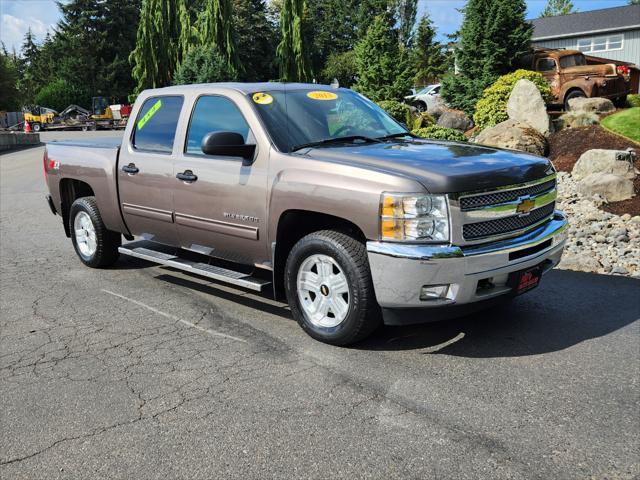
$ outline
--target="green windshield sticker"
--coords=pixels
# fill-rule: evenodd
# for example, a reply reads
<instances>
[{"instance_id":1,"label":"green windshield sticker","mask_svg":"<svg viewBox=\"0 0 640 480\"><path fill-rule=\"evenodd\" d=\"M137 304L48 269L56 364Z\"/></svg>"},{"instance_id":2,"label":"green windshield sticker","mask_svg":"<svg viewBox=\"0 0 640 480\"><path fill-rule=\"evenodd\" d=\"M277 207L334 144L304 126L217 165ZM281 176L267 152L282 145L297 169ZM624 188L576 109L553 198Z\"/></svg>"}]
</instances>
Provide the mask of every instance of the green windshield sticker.
<instances>
[{"instance_id":1,"label":"green windshield sticker","mask_svg":"<svg viewBox=\"0 0 640 480\"><path fill-rule=\"evenodd\" d=\"M162 105L161 99L159 99L149 110L138 122L137 126L138 130L141 130L144 126L153 116L161 107Z\"/></svg>"}]
</instances>

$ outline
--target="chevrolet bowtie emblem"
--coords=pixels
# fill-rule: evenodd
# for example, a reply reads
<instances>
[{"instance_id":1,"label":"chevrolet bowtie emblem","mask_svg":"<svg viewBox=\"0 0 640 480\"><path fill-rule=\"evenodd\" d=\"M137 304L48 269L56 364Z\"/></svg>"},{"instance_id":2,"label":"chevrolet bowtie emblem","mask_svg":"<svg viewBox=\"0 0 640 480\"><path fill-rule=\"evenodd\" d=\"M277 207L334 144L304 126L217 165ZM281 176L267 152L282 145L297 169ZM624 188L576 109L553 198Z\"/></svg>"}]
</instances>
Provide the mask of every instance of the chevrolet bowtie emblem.
<instances>
[{"instance_id":1,"label":"chevrolet bowtie emblem","mask_svg":"<svg viewBox=\"0 0 640 480\"><path fill-rule=\"evenodd\" d=\"M535 206L535 200L531 199L524 199L517 205L516 212L519 214L528 214Z\"/></svg>"}]
</instances>

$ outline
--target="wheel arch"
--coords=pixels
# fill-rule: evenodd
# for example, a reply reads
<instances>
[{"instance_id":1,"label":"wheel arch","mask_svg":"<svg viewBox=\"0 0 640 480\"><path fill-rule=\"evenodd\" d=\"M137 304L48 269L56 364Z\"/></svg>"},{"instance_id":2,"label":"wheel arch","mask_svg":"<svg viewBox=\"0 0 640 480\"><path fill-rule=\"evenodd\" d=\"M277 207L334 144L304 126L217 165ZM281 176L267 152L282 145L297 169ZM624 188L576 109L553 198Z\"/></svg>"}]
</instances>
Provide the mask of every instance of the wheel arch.
<instances>
[{"instance_id":1,"label":"wheel arch","mask_svg":"<svg viewBox=\"0 0 640 480\"><path fill-rule=\"evenodd\" d=\"M71 206L76 199L96 195L92 187L87 183L80 180L69 178L62 178L59 183L59 190L61 203L61 207L60 211L62 216L66 236L70 237L71 235L69 223L69 217Z\"/></svg>"},{"instance_id":2,"label":"wheel arch","mask_svg":"<svg viewBox=\"0 0 640 480\"><path fill-rule=\"evenodd\" d=\"M366 242L366 236L360 227L348 219L333 215L316 211L299 209L289 209L281 213L278 221L275 241L272 245L273 278L274 296L278 298L284 298L284 271L288 255L294 245L302 238L311 233L322 230L335 230L347 233L357 239Z\"/></svg>"}]
</instances>

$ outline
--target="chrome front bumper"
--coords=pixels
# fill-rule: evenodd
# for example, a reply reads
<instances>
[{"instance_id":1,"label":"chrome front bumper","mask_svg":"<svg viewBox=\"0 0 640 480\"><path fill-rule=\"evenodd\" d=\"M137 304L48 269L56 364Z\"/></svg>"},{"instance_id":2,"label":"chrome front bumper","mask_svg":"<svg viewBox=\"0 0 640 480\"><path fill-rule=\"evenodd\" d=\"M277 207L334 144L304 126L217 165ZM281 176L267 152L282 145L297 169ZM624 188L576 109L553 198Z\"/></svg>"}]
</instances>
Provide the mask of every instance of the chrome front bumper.
<instances>
[{"instance_id":1,"label":"chrome front bumper","mask_svg":"<svg viewBox=\"0 0 640 480\"><path fill-rule=\"evenodd\" d=\"M440 307L453 304L460 305L479 302L510 293L512 289L507 284L509 273L526 269L540 264L545 273L559 263L566 240L568 223L566 218L560 211L556 211L552 219L543 225L521 236L487 244L462 247L450 245L412 245L371 241L367 243L368 256L375 290L378 302L383 309L404 309ZM450 285L448 299L421 300L420 295L423 286Z\"/></svg>"}]
</instances>

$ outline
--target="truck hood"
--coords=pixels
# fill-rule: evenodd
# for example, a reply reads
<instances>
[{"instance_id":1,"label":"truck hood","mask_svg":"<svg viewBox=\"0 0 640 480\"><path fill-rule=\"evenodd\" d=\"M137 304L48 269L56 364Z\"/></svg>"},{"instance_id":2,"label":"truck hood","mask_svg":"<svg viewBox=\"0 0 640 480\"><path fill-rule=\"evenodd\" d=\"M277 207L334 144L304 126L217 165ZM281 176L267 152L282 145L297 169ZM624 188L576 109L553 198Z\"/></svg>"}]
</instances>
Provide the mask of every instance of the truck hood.
<instances>
[{"instance_id":1,"label":"truck hood","mask_svg":"<svg viewBox=\"0 0 640 480\"><path fill-rule=\"evenodd\" d=\"M487 189L537 180L552 173L553 169L548 159L530 154L475 145L453 142L436 142L416 140L402 143L380 143L333 147L313 148L307 151L306 155L314 159L348 164L404 176L418 181L431 193L455 193Z\"/></svg>"}]
</instances>

